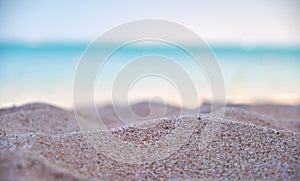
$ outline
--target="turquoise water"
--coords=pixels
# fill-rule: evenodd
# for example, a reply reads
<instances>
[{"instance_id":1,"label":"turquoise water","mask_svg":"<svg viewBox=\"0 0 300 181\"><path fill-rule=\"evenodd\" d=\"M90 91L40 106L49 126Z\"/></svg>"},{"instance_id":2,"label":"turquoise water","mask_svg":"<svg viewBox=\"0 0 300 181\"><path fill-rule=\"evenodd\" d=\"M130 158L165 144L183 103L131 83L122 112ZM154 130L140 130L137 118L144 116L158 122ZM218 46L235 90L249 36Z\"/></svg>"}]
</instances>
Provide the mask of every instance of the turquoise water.
<instances>
[{"instance_id":1,"label":"turquoise water","mask_svg":"<svg viewBox=\"0 0 300 181\"><path fill-rule=\"evenodd\" d=\"M39 101L48 102L68 107L72 105L72 85L77 63L87 44L76 44L48 44L36 46L23 44L4 44L0 45L0 106L5 106L13 104L19 104L27 102ZM224 77L226 88L226 97L228 101L241 103L258 102L271 102L287 104L298 104L300 101L300 47L260 46L250 49L234 45L212 45L211 48L220 64ZM96 93L101 96L94 96L100 100L109 99L109 91L105 92L105 88L111 84L113 75L116 75L123 65L131 59L139 55L150 53L162 54L177 60L180 65L184 66L198 84L202 99L206 100L210 98L210 90L203 71L193 65L193 61L181 52L171 47L148 47L141 45L137 45L127 48L119 52L109 60L102 74L103 86L100 81L95 87ZM144 96L140 93L138 94L140 98L146 98L148 93L144 92ZM155 88L156 79L153 78L151 86ZM147 84L141 84L140 88L144 86L144 89ZM165 92L162 88L161 92Z\"/></svg>"}]
</instances>

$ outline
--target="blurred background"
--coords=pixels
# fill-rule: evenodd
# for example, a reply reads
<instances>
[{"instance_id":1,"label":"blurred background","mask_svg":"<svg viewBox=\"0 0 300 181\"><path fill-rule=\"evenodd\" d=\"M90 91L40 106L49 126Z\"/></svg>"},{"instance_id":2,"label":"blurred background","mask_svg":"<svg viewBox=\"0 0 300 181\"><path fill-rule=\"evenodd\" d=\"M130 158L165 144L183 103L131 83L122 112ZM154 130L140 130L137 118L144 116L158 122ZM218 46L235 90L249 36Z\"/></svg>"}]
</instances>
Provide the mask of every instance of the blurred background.
<instances>
[{"instance_id":1,"label":"blurred background","mask_svg":"<svg viewBox=\"0 0 300 181\"><path fill-rule=\"evenodd\" d=\"M125 3L121 1L60 1L28 0L24 1L6 0L0 0L0 107L12 106L30 102L45 102L72 109L72 88L77 62L87 46L101 34L118 25L135 20L146 19L159 19L166 20L181 24L199 35L210 47L220 64L225 80L227 101L233 103L270 103L294 105L300 104L300 0L277 0L213 1L178 1L174 0L156 1L129 1ZM173 104L177 104L176 91L162 80L154 78L144 80L137 84L129 96L135 101L140 101L152 96L160 96ZM183 63L195 81L199 96L199 102L209 101L211 97L209 86L202 71L193 69L193 64ZM110 84L111 77L109 73L117 73L118 62L131 58L146 47L142 44L138 44L112 58L110 68L105 72L108 84ZM104 86L96 81L95 92L96 101L103 102L109 100L110 91ZM181 62L187 59L175 50L164 52L170 56L174 56Z\"/></svg>"}]
</instances>

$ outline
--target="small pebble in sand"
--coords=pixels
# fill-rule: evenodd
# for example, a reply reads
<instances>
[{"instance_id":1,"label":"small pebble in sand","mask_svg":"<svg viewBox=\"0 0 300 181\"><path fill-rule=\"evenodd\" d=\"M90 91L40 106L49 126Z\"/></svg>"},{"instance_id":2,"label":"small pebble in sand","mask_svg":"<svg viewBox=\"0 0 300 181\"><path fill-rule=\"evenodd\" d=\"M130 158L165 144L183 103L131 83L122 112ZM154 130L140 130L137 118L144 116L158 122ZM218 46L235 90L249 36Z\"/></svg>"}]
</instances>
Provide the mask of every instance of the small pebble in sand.
<instances>
[{"instance_id":1,"label":"small pebble in sand","mask_svg":"<svg viewBox=\"0 0 300 181\"><path fill-rule=\"evenodd\" d=\"M0 138L3 137L7 136L6 135L6 132L2 129L0 129Z\"/></svg>"}]
</instances>

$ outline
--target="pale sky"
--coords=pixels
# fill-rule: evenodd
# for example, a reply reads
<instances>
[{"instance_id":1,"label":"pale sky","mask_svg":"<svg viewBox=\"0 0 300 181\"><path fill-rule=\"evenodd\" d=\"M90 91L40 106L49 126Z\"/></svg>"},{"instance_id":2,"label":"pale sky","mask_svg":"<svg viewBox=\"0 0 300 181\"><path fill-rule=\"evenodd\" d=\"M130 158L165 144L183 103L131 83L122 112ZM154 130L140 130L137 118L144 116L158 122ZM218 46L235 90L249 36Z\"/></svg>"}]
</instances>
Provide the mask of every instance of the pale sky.
<instances>
[{"instance_id":1,"label":"pale sky","mask_svg":"<svg viewBox=\"0 0 300 181\"><path fill-rule=\"evenodd\" d=\"M142 1L92 1L30 0L19 1L15 0L0 0L0 42L10 41L33 42L46 42L91 41L104 32L117 25L134 20L147 19L160 19L172 21L183 25L195 32L206 41L211 43L236 43L275 44L300 45L300 0L253 0L235 1L231 0L227 1L222 0L202 1L198 0L192 1L162 0Z\"/></svg>"}]
</instances>

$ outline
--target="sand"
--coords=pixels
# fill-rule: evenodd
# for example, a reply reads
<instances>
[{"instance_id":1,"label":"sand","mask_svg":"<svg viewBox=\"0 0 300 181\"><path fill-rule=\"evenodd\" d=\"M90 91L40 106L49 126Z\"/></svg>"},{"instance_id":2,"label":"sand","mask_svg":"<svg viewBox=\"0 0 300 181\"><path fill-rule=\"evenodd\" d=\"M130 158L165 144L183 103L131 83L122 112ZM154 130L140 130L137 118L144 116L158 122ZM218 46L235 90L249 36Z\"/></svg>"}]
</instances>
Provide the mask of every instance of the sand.
<instances>
[{"instance_id":1,"label":"sand","mask_svg":"<svg viewBox=\"0 0 300 181\"><path fill-rule=\"evenodd\" d=\"M46 104L29 104L23 106L0 110L0 180L151 180L155 179L170 180L221 180L225 179L234 180L300 180L300 151L299 136L300 126L299 107L266 106L235 106L227 108L225 118L210 118L205 112L198 116L188 115L178 118L175 111L170 117L144 121L141 125L146 124L153 126L143 129L130 125L109 131L96 131L92 132L80 131L72 111L68 111ZM134 146L143 146L149 144L153 144L173 133L177 125L189 127L191 122L195 123L191 133L175 152L171 151L168 156L156 161L134 164L111 158L115 155L128 155L128 161L140 156L133 151L124 149L121 154L117 149L110 148L112 157L98 150L97 146L104 146L112 139L111 135Z\"/></svg>"}]
</instances>

